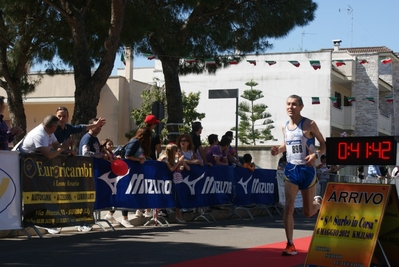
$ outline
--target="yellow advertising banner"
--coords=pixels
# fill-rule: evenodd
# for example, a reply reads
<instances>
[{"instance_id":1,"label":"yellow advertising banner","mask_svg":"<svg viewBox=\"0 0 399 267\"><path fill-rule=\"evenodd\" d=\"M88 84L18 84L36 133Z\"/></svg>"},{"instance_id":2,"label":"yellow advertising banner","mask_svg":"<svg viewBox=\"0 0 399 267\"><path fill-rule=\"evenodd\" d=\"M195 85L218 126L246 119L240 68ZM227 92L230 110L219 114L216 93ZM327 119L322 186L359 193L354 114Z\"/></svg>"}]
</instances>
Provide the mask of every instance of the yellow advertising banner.
<instances>
[{"instance_id":1,"label":"yellow advertising banner","mask_svg":"<svg viewBox=\"0 0 399 267\"><path fill-rule=\"evenodd\" d=\"M387 204L391 199L391 189L390 185L366 184L329 183L327 187L315 227L312 239L304 266L309 267L320 266L343 266L366 267L370 266L382 223Z\"/></svg>"}]
</instances>

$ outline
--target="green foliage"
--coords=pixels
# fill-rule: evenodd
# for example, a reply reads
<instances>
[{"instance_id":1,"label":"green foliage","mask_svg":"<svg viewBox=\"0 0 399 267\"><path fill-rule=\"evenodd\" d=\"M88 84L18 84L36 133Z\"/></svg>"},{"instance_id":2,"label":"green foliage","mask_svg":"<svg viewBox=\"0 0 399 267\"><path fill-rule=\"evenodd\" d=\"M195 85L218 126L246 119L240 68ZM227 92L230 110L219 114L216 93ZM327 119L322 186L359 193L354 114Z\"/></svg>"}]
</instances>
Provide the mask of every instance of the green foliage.
<instances>
[{"instance_id":1,"label":"green foliage","mask_svg":"<svg viewBox=\"0 0 399 267\"><path fill-rule=\"evenodd\" d=\"M252 80L246 83L251 89L245 90L241 96L243 98L251 102L240 102L238 108L238 115L240 119L238 130L238 137L240 141L244 144L249 145L251 144L256 145L256 141L264 141L273 140L273 135L272 137L271 130L275 127L271 124L275 123L270 119L271 114L265 111L269 107L264 104L254 104L255 101L264 97L261 90L257 90L252 88L259 84ZM260 128L255 124L257 120L262 120L262 128ZM234 126L231 130L235 130ZM263 124L265 126L263 129Z\"/></svg>"},{"instance_id":2,"label":"green foliage","mask_svg":"<svg viewBox=\"0 0 399 267\"><path fill-rule=\"evenodd\" d=\"M159 87L156 85L160 82L156 80L153 86L149 89L144 91L141 96L143 101L141 108L136 108L131 111L131 117L134 121L137 126L141 127L145 126L144 120L147 115L152 113L152 106L154 102L158 101L164 105L165 109L165 117L160 121L165 125L167 122L168 116L167 107L167 103L165 95L165 86ZM193 121L201 120L205 117L205 113L198 113L196 109L199 103L200 97L200 92L194 93L190 93L187 95L182 91L183 115L183 126L179 127L179 133L189 133L191 130L191 125ZM137 129L132 129L134 130L124 135L129 139L134 136ZM165 139L167 135L167 130L164 128L161 132L161 140Z\"/></svg>"}]
</instances>

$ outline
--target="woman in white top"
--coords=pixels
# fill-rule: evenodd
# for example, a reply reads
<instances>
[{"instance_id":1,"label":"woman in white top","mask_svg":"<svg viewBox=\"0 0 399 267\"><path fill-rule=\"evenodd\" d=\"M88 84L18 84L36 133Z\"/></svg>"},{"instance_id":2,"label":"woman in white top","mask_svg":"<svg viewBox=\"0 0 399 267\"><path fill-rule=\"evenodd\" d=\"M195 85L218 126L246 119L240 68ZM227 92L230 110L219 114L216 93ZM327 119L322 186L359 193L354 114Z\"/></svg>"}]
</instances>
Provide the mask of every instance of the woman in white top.
<instances>
[{"instance_id":1,"label":"woman in white top","mask_svg":"<svg viewBox=\"0 0 399 267\"><path fill-rule=\"evenodd\" d=\"M196 153L194 153L194 146L190 135L188 134L181 134L177 139L177 144L176 144L181 153L184 157L184 160L186 164L197 164L202 166L203 162L198 159L197 158Z\"/></svg>"}]
</instances>

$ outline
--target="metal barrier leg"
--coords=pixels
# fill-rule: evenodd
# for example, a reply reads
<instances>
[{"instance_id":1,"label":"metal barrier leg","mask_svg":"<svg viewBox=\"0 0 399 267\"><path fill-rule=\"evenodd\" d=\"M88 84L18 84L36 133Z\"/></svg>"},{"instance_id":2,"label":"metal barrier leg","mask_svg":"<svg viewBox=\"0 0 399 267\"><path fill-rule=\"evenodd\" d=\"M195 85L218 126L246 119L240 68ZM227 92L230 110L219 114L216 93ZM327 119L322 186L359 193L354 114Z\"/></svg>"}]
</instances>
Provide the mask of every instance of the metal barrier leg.
<instances>
[{"instance_id":1,"label":"metal barrier leg","mask_svg":"<svg viewBox=\"0 0 399 267\"><path fill-rule=\"evenodd\" d=\"M250 217L250 219L252 219L253 221L254 218L251 213L249 209L245 207L240 206L236 207L238 206L234 206L233 210L233 214L230 217L230 218L234 216L234 215L238 216L242 221L243 219L243 217L238 214L237 211L238 210L243 210L247 211L247 212Z\"/></svg>"},{"instance_id":2,"label":"metal barrier leg","mask_svg":"<svg viewBox=\"0 0 399 267\"><path fill-rule=\"evenodd\" d=\"M108 224L112 231L115 231L115 229L109 221L105 219L101 219L101 215L99 210L95 210L93 216L94 214L95 224L97 225L101 228L102 228L103 231L108 231L105 228L100 222L104 222Z\"/></svg>"},{"instance_id":3,"label":"metal barrier leg","mask_svg":"<svg viewBox=\"0 0 399 267\"><path fill-rule=\"evenodd\" d=\"M159 225L162 226L166 226L164 225L165 223L167 227L168 226L170 226L170 225L166 219L164 217L160 216L159 218L163 218L161 219L165 221L164 222L164 224L159 220L158 217L159 209L153 209L153 217L148 221L144 224L144 226L148 226L150 223L154 223L155 226Z\"/></svg>"},{"instance_id":4,"label":"metal barrier leg","mask_svg":"<svg viewBox=\"0 0 399 267\"><path fill-rule=\"evenodd\" d=\"M204 207L200 207L202 208L199 208L200 212L200 216L199 214L198 216L194 218L194 222L195 221L200 218L202 218L209 223L212 222L205 216L209 216L215 223L216 221L216 220L212 214L207 212L205 212L205 208Z\"/></svg>"}]
</instances>

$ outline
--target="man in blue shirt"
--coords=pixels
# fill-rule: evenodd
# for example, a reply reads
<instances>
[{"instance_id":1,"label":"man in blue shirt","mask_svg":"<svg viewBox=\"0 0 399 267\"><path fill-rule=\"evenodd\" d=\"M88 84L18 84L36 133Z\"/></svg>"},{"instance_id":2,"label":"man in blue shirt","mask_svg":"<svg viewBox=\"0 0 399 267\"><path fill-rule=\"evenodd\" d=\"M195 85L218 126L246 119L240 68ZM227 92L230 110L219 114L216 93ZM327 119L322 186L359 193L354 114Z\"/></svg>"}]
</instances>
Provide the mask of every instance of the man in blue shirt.
<instances>
[{"instance_id":1,"label":"man in blue shirt","mask_svg":"<svg viewBox=\"0 0 399 267\"><path fill-rule=\"evenodd\" d=\"M62 106L61 106L57 108L56 112L56 116L57 116L59 120L59 124L54 134L56 137L58 142L61 143L70 138L71 135L74 134L80 133L94 128L98 126L102 126L106 123L105 119L100 117L98 120L91 124L86 124L72 125L68 123L69 117L69 113L67 108ZM76 152L75 155L76 157Z\"/></svg>"}]
</instances>

